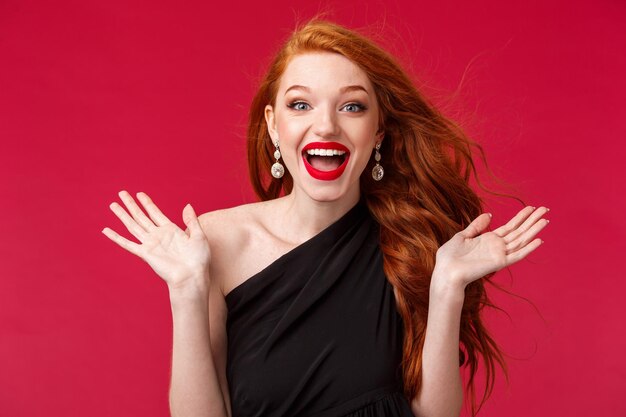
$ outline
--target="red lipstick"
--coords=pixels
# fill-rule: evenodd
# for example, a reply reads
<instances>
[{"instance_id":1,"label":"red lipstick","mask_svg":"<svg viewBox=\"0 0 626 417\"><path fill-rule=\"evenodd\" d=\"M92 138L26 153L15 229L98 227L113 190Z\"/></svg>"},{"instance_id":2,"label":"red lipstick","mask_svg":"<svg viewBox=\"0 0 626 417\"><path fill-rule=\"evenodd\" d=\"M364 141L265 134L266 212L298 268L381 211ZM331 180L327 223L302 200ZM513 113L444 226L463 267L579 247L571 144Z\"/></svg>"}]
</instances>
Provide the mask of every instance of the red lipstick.
<instances>
[{"instance_id":1,"label":"red lipstick","mask_svg":"<svg viewBox=\"0 0 626 417\"><path fill-rule=\"evenodd\" d=\"M303 162L308 173L315 179L326 181L331 181L340 177L343 173L347 165L350 154L348 148L341 144L336 142L313 142L308 144L303 148L302 155ZM345 159L337 168L330 171L323 171L315 168L307 161L307 151L311 149L337 150L345 152Z\"/></svg>"}]
</instances>

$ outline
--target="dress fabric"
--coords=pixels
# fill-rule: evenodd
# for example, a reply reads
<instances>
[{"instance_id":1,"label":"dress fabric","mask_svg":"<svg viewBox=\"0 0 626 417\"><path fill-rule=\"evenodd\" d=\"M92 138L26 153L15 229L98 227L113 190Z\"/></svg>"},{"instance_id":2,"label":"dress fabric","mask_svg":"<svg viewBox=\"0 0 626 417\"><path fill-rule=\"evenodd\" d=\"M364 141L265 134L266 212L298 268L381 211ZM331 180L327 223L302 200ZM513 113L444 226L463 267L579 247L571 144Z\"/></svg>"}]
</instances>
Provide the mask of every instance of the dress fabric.
<instances>
[{"instance_id":1,"label":"dress fabric","mask_svg":"<svg viewBox=\"0 0 626 417\"><path fill-rule=\"evenodd\" d=\"M307 241L293 249L226 294L228 347L227 354L227 374L233 417L340 417L379 417L386 416L413 417L408 400L403 396L401 367L403 334L402 319L397 311L392 287L384 276L382 255L379 245L379 227L363 202L359 202L338 220Z\"/></svg>"}]
</instances>

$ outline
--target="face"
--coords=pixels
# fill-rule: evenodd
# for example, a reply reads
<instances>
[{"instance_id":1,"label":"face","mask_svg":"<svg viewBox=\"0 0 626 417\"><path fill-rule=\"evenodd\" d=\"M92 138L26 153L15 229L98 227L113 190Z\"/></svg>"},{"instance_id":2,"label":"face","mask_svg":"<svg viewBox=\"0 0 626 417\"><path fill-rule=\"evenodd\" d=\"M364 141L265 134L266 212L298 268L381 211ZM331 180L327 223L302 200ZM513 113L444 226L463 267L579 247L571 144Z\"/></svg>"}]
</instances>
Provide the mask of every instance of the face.
<instances>
[{"instance_id":1,"label":"face","mask_svg":"<svg viewBox=\"0 0 626 417\"><path fill-rule=\"evenodd\" d=\"M359 178L371 157L376 143L382 141L382 133L378 133L378 106L373 88L366 74L354 63L340 54L325 52L317 52L298 55L292 58L281 78L274 107L266 105L265 114L270 136L275 144L278 139L282 162L293 177L295 193L304 193L316 201L333 201L345 198L357 201L359 193Z\"/></svg>"}]
</instances>

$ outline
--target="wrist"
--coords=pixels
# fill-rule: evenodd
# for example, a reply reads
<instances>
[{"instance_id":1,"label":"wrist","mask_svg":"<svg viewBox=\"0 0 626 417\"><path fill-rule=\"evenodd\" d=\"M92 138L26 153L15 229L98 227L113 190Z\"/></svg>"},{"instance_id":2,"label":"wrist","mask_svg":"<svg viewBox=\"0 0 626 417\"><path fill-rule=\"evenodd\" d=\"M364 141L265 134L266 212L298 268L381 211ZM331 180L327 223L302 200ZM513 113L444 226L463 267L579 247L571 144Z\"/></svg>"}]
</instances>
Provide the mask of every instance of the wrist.
<instances>
[{"instance_id":1,"label":"wrist","mask_svg":"<svg viewBox=\"0 0 626 417\"><path fill-rule=\"evenodd\" d=\"M458 276L454 271L446 271L435 267L431 278L430 289L430 296L446 300L463 302L465 294L465 290L466 284Z\"/></svg>"},{"instance_id":2,"label":"wrist","mask_svg":"<svg viewBox=\"0 0 626 417\"><path fill-rule=\"evenodd\" d=\"M209 289L209 281L207 276L198 276L188 279L183 282L175 285L168 285L169 296L172 302L181 300L185 301L206 300L208 299Z\"/></svg>"}]
</instances>

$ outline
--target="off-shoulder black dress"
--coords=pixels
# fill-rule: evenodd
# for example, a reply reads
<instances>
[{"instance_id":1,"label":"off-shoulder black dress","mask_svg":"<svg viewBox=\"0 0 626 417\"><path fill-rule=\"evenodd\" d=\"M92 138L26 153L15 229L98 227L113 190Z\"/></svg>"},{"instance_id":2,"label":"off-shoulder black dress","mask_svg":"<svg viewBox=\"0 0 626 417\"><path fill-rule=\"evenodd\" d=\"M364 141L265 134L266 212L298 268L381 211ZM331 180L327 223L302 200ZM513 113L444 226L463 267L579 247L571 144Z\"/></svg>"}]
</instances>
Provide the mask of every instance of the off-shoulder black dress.
<instances>
[{"instance_id":1,"label":"off-shoulder black dress","mask_svg":"<svg viewBox=\"0 0 626 417\"><path fill-rule=\"evenodd\" d=\"M377 417L388 416L413 417L409 404L402 392L401 362L403 333L402 320L397 311L392 287L384 276L382 255L379 245L379 228L363 202L359 202L337 221L307 241L290 251L231 291L226 295L228 347L227 354L227 374L233 417L340 417Z\"/></svg>"}]
</instances>

